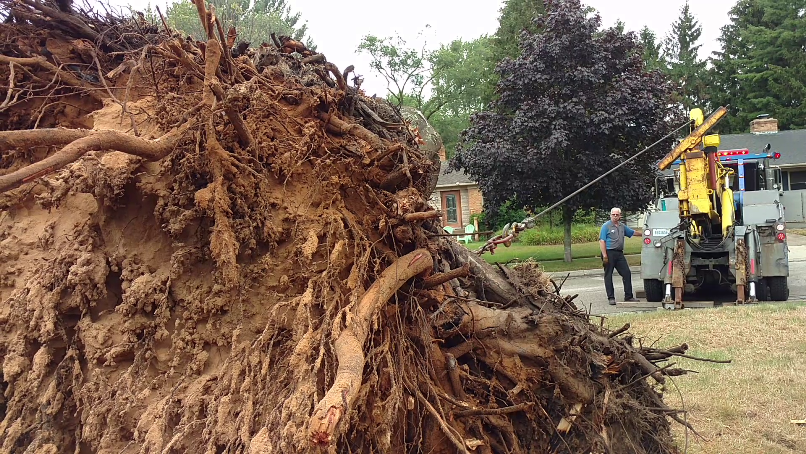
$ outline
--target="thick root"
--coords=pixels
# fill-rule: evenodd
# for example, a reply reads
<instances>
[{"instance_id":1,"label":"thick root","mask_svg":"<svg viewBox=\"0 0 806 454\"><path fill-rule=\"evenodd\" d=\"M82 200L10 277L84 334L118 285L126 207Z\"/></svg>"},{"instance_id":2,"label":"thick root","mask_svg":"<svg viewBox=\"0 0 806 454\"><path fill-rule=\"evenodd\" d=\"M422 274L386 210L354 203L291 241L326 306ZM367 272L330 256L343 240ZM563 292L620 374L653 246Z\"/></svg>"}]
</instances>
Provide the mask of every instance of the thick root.
<instances>
[{"instance_id":1,"label":"thick root","mask_svg":"<svg viewBox=\"0 0 806 454\"><path fill-rule=\"evenodd\" d=\"M330 444L337 427L343 416L351 410L361 384L365 358L363 345L369 332L371 321L382 305L408 280L431 269L433 265L433 258L427 250L418 249L402 257L386 269L370 287L353 310L347 315L345 327L336 340L334 346L338 360L338 368L334 382L326 394L316 406L310 419L309 426L311 441L316 444Z\"/></svg>"},{"instance_id":2,"label":"thick root","mask_svg":"<svg viewBox=\"0 0 806 454\"><path fill-rule=\"evenodd\" d=\"M24 184L51 173L77 160L90 151L117 150L152 161L156 161L165 157L175 148L185 131L189 128L191 124L187 124L155 140L142 139L120 131L94 131L72 142L56 153L40 161L6 175L0 175L0 193L16 188ZM61 141L65 137L72 137L85 134L84 130L60 133L57 138L51 139L47 138L48 130L24 131L21 135L31 137L34 144ZM13 135L17 131L11 131L4 134ZM15 138L8 143L17 143Z\"/></svg>"}]
</instances>

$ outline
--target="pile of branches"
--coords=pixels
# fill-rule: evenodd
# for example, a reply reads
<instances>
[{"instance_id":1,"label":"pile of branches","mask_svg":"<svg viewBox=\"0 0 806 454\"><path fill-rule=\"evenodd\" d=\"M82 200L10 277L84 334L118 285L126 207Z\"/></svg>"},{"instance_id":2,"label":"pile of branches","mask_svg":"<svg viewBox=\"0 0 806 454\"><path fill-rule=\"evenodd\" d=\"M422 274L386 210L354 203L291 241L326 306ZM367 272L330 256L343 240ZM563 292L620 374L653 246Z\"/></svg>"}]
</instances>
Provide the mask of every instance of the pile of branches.
<instances>
[{"instance_id":1,"label":"pile of branches","mask_svg":"<svg viewBox=\"0 0 806 454\"><path fill-rule=\"evenodd\" d=\"M350 73L284 37L254 50L237 46L237 30L225 31L212 10L195 1L208 40L194 41L164 28L144 28L137 20L63 11L36 0L0 1L14 19L1 27L5 121L0 137L0 209L20 217L33 203L50 210L81 194L91 194L100 208L83 222L60 228L58 208L39 243L39 265L23 273L25 254L14 256L5 271L18 276L1 312L0 358L4 393L0 414L0 450L48 449L129 452L317 452L326 447L339 452L618 453L674 453L668 417L687 425L661 398L666 379L686 372L665 362L685 353L686 346L663 351L642 348L624 328L612 332L596 323L533 263L495 269L442 232L439 213L427 204L436 180L435 150L418 135L418 125L386 102L365 96ZM157 233L140 241L122 232L134 222ZM112 150L128 155L121 166L104 166ZM151 242L171 252L142 259ZM117 127L98 128L111 111ZM21 227L1 224L0 236ZM91 334L112 325L105 338ZM31 112L42 113L33 125Z\"/></svg>"}]
</instances>

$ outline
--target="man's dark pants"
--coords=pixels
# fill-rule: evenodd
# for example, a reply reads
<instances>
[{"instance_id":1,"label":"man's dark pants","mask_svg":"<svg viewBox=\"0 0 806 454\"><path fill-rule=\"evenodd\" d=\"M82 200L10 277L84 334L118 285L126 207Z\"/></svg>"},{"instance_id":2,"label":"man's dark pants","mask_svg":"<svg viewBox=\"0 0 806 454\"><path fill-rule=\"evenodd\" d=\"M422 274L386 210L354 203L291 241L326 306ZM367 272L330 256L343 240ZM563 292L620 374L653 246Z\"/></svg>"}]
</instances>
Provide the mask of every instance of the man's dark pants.
<instances>
[{"instance_id":1,"label":"man's dark pants","mask_svg":"<svg viewBox=\"0 0 806 454\"><path fill-rule=\"evenodd\" d=\"M609 262L604 269L604 273L605 286L608 300L615 300L612 278L614 268L618 272L622 278L625 295L625 299L629 299L633 298L633 293L631 281L631 273L629 265L624 255L623 251L618 250L608 249L607 254Z\"/></svg>"}]
</instances>

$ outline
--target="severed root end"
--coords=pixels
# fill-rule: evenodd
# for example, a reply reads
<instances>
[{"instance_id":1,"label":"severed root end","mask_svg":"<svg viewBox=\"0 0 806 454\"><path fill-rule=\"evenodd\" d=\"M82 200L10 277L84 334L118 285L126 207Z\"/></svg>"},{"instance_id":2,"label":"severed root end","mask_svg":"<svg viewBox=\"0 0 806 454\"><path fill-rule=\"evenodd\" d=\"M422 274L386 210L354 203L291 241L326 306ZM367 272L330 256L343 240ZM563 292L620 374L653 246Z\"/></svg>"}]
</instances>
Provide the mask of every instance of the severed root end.
<instances>
[{"instance_id":1,"label":"severed root end","mask_svg":"<svg viewBox=\"0 0 806 454\"><path fill-rule=\"evenodd\" d=\"M327 444L331 442L337 426L343 414L350 412L357 392L361 385L365 358L363 347L369 332L372 318L400 287L410 279L431 270L433 266L433 258L427 249L417 249L399 259L383 271L362 297L356 307L352 309L349 320L334 344L334 350L339 363L334 381L329 390L316 406L309 422L310 439L315 444Z\"/></svg>"},{"instance_id":2,"label":"severed root end","mask_svg":"<svg viewBox=\"0 0 806 454\"><path fill-rule=\"evenodd\" d=\"M311 440L314 444L323 445L327 445L331 442L335 429L343 414L343 408L332 406L323 414L320 412L315 413L311 418L311 423L310 430Z\"/></svg>"}]
</instances>

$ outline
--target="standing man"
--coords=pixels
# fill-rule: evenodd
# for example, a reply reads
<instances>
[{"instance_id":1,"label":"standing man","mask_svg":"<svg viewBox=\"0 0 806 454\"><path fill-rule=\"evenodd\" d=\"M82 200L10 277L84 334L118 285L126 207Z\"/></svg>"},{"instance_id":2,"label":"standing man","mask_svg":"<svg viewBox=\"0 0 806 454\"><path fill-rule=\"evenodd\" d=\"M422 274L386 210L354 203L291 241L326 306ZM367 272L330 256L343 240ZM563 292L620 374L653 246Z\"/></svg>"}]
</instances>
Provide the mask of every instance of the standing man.
<instances>
[{"instance_id":1,"label":"standing man","mask_svg":"<svg viewBox=\"0 0 806 454\"><path fill-rule=\"evenodd\" d=\"M613 272L615 268L622 278L626 302L637 302L638 300L634 298L631 281L631 272L623 251L626 237L632 237L636 232L621 222L621 208L612 208L610 214L610 220L603 224L600 233L599 243L603 261L605 286L609 305L615 305L616 303L612 278ZM637 232L640 237L642 232Z\"/></svg>"}]
</instances>

